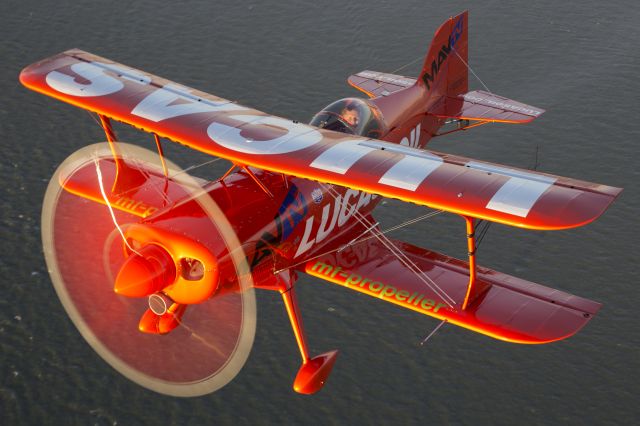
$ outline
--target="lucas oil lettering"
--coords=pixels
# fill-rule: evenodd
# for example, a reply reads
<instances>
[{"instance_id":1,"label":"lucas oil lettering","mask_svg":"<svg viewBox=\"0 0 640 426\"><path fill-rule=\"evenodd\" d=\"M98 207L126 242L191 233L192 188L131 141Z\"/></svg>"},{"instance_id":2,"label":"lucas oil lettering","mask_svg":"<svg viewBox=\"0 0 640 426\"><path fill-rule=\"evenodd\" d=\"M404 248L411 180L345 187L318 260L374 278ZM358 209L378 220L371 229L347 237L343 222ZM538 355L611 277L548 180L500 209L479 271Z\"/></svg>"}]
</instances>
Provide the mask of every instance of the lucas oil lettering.
<instances>
[{"instance_id":1,"label":"lucas oil lettering","mask_svg":"<svg viewBox=\"0 0 640 426\"><path fill-rule=\"evenodd\" d=\"M321 242L327 238L336 227L339 229L344 225L361 209L367 207L377 196L365 192L352 189L347 189L342 195L326 196L323 198L333 200L323 206L321 218L319 226L314 226L317 221L315 214L307 218L303 236L294 257L297 257L308 251L316 244Z\"/></svg>"}]
</instances>

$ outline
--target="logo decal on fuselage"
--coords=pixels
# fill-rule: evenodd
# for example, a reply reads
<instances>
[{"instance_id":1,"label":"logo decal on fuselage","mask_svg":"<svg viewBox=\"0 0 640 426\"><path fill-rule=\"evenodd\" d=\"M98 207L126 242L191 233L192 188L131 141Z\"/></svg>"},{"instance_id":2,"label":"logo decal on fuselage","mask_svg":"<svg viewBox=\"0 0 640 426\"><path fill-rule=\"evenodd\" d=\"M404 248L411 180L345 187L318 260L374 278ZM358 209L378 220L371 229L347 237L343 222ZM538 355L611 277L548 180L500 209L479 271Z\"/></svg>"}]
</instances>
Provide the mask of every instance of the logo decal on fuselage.
<instances>
[{"instance_id":1,"label":"logo decal on fuselage","mask_svg":"<svg viewBox=\"0 0 640 426\"><path fill-rule=\"evenodd\" d=\"M314 202L314 203L319 204L323 201L323 194L321 189L320 188L316 188L311 192L311 196Z\"/></svg>"},{"instance_id":2,"label":"logo decal on fuselage","mask_svg":"<svg viewBox=\"0 0 640 426\"><path fill-rule=\"evenodd\" d=\"M308 212L308 208L305 197L298 189L296 185L291 184L291 186L274 219L276 227L276 233L265 232L256 245L256 249L254 257L250 264L252 268L257 265L260 261L267 257L272 253L274 248L276 248L290 236L298 225L306 216Z\"/></svg>"},{"instance_id":3,"label":"logo decal on fuselage","mask_svg":"<svg viewBox=\"0 0 640 426\"><path fill-rule=\"evenodd\" d=\"M405 137L400 141L400 145L408 146L414 148L418 148L419 146L420 139L421 123L418 123L416 127L412 128L410 132L409 138Z\"/></svg>"}]
</instances>

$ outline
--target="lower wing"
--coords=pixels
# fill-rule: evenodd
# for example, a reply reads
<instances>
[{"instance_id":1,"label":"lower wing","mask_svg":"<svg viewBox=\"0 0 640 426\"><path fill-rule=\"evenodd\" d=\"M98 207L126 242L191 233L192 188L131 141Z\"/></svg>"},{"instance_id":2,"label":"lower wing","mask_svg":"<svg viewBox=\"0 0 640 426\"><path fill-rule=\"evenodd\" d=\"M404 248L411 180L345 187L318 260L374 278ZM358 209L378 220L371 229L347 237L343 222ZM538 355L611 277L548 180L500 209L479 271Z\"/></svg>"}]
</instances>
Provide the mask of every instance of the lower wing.
<instances>
[{"instance_id":1,"label":"lower wing","mask_svg":"<svg viewBox=\"0 0 640 426\"><path fill-rule=\"evenodd\" d=\"M469 280L469 268L467 263L439 253L394 240L385 240L383 236L379 239L371 238L334 253L306 262L303 271L310 275L380 299L501 340L517 343L538 344L551 342L570 337L581 329L598 311L602 304L482 267L478 267L476 285L479 289L475 297L463 311L461 307ZM389 248L390 244L394 245L400 252L395 254Z\"/></svg>"}]
</instances>

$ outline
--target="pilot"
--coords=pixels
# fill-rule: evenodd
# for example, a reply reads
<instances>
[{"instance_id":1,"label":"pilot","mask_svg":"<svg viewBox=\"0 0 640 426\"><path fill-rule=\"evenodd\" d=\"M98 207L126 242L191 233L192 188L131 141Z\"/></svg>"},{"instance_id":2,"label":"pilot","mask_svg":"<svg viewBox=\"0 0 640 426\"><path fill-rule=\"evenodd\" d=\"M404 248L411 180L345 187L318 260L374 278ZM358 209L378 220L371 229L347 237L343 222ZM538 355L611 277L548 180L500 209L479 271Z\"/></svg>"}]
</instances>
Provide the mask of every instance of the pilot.
<instances>
[{"instance_id":1,"label":"pilot","mask_svg":"<svg viewBox=\"0 0 640 426\"><path fill-rule=\"evenodd\" d=\"M349 125L354 128L358 126L359 120L359 114L356 107L353 105L347 105L341 112L341 118Z\"/></svg>"}]
</instances>

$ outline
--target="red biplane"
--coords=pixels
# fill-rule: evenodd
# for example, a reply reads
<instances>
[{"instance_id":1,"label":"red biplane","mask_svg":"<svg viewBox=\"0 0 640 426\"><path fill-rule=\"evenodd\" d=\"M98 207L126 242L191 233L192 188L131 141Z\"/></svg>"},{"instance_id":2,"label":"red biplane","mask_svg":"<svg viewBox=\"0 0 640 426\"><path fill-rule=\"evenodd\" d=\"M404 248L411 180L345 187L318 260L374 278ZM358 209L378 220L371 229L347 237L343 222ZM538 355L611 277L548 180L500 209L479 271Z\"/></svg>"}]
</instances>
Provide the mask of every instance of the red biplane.
<instances>
[{"instance_id":1,"label":"red biplane","mask_svg":"<svg viewBox=\"0 0 640 426\"><path fill-rule=\"evenodd\" d=\"M336 360L337 350L310 357L294 288L299 273L303 273L501 340L518 343L545 343L567 338L582 328L598 311L601 304L476 265L476 229L480 220L536 230L557 230L583 226L600 216L622 189L425 150L432 137L493 122L528 123L542 114L544 110L483 91L468 90L468 13L446 20L437 30L417 79L367 70L348 77L349 84L367 94L369 99L347 98L332 103L304 124L260 112L79 50L67 51L26 67L19 76L24 86L97 114L108 141L81 149L62 164L49 185L44 205L42 227L45 256L56 291L81 334L106 361L135 382L162 393L185 396L209 393L230 381L243 366L253 342L256 318L254 288L280 292L303 359L293 386L297 392L311 394L322 388ZM384 196L460 215L466 223L468 262L387 237L371 214ZM207 181L191 176L163 157L162 138L232 162L232 168L218 180ZM119 141L111 125L113 119L152 134L157 153Z\"/></svg>"}]
</instances>

